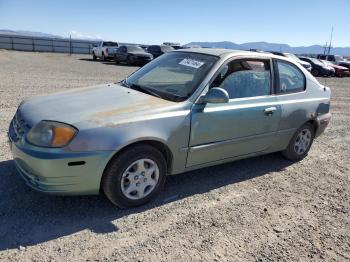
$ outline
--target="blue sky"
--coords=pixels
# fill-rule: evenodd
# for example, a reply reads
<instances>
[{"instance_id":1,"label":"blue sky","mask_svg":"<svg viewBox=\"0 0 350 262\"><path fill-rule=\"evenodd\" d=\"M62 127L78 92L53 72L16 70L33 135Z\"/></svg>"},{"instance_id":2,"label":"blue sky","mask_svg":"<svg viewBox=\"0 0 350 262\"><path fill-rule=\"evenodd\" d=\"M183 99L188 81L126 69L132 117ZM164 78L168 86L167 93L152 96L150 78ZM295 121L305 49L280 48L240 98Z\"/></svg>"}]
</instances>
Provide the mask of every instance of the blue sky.
<instances>
[{"instance_id":1,"label":"blue sky","mask_svg":"<svg viewBox=\"0 0 350 262\"><path fill-rule=\"evenodd\" d=\"M37 31L67 36L73 32L74 35L97 36L110 40L150 44L168 41L184 44L193 41L232 41L238 43L261 41L289 44L293 46L299 46L315 44L323 44L329 40L331 27L334 26L333 46L350 46L350 0L267 0L263 1L255 0L207 0L181 0L163 1L149 0L141 1L129 0L115 1L103 0L99 1L37 0L0 0L0 29L24 30Z\"/></svg>"}]
</instances>

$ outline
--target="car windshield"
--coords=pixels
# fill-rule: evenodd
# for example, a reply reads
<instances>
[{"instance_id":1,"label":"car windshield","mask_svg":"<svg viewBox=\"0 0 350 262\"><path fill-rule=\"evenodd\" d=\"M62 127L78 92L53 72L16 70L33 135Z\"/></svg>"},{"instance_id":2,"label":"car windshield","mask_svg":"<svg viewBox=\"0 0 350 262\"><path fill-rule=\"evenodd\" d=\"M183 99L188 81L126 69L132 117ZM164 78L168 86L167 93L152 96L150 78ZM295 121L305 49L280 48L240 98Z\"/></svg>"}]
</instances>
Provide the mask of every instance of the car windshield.
<instances>
[{"instance_id":1,"label":"car windshield","mask_svg":"<svg viewBox=\"0 0 350 262\"><path fill-rule=\"evenodd\" d=\"M106 46L117 46L119 45L115 42L104 42L103 45Z\"/></svg>"},{"instance_id":2,"label":"car windshield","mask_svg":"<svg viewBox=\"0 0 350 262\"><path fill-rule=\"evenodd\" d=\"M319 60L315 58L309 58L313 63L321 66L324 66L324 64Z\"/></svg>"},{"instance_id":3,"label":"car windshield","mask_svg":"<svg viewBox=\"0 0 350 262\"><path fill-rule=\"evenodd\" d=\"M193 93L215 63L219 57L195 53L183 52L171 52L163 55L149 63L124 80L125 85L131 88L141 89L142 90L165 99L178 102L186 100Z\"/></svg>"},{"instance_id":4,"label":"car windshield","mask_svg":"<svg viewBox=\"0 0 350 262\"><path fill-rule=\"evenodd\" d=\"M144 49L140 48L142 47L136 46L127 46L128 53L129 52L145 52Z\"/></svg>"},{"instance_id":5,"label":"car windshield","mask_svg":"<svg viewBox=\"0 0 350 262\"><path fill-rule=\"evenodd\" d=\"M330 62L325 60L318 60L320 61L324 64L328 66L330 65L334 65Z\"/></svg>"},{"instance_id":6,"label":"car windshield","mask_svg":"<svg viewBox=\"0 0 350 262\"><path fill-rule=\"evenodd\" d=\"M170 46L165 46L167 45L163 46L160 47L163 52L166 52L174 50L174 48Z\"/></svg>"},{"instance_id":7,"label":"car windshield","mask_svg":"<svg viewBox=\"0 0 350 262\"><path fill-rule=\"evenodd\" d=\"M293 59L297 61L301 61L296 55L289 53L285 53L285 55L289 58Z\"/></svg>"}]
</instances>

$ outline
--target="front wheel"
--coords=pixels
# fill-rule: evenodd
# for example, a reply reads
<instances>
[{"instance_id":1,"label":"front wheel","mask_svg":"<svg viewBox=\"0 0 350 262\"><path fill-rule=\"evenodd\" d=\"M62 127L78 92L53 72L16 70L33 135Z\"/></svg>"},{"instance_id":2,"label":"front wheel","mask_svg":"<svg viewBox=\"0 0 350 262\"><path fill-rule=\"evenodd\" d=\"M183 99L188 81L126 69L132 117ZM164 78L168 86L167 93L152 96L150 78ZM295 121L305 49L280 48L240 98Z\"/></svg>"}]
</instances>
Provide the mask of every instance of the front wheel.
<instances>
[{"instance_id":1,"label":"front wheel","mask_svg":"<svg viewBox=\"0 0 350 262\"><path fill-rule=\"evenodd\" d=\"M319 71L316 69L312 69L311 74L316 77L319 76Z\"/></svg>"},{"instance_id":2,"label":"front wheel","mask_svg":"<svg viewBox=\"0 0 350 262\"><path fill-rule=\"evenodd\" d=\"M314 128L310 123L305 123L302 127L298 129L292 138L288 146L282 153L284 157L290 160L297 161L303 159L308 153L310 149L313 142L315 133Z\"/></svg>"},{"instance_id":3,"label":"front wheel","mask_svg":"<svg viewBox=\"0 0 350 262\"><path fill-rule=\"evenodd\" d=\"M102 189L109 200L116 205L123 208L128 207L133 207L145 204L157 196L163 187L166 177L166 162L161 152L152 146L146 145L139 145L129 149L111 161L104 173L102 181Z\"/></svg>"}]
</instances>

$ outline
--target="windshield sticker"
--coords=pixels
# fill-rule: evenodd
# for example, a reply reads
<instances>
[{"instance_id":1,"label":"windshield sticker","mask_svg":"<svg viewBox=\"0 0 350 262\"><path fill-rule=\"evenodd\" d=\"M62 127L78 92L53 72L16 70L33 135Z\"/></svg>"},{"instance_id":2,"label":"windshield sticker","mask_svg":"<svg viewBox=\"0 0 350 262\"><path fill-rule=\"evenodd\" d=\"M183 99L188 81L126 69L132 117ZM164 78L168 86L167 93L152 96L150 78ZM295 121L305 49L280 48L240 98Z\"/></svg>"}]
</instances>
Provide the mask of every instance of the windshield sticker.
<instances>
[{"instance_id":1,"label":"windshield sticker","mask_svg":"<svg viewBox=\"0 0 350 262\"><path fill-rule=\"evenodd\" d=\"M182 60L179 64L186 66L193 67L193 68L197 68L201 67L204 63L204 62L199 61L188 58L186 58Z\"/></svg>"}]
</instances>

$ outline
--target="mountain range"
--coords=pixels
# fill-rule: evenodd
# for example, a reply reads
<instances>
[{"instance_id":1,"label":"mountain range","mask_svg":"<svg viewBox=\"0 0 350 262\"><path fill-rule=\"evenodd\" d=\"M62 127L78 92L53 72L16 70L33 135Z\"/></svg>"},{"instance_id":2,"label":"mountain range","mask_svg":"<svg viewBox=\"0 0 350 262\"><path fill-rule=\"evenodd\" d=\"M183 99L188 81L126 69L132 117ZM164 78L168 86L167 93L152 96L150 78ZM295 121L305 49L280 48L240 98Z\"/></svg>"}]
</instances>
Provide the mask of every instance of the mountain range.
<instances>
[{"instance_id":1,"label":"mountain range","mask_svg":"<svg viewBox=\"0 0 350 262\"><path fill-rule=\"evenodd\" d=\"M14 30L0 29L0 34L18 36L23 36L36 37L40 37L57 38L63 38L62 36L50 34L46 33L29 31L21 30Z\"/></svg>"},{"instance_id":2,"label":"mountain range","mask_svg":"<svg viewBox=\"0 0 350 262\"><path fill-rule=\"evenodd\" d=\"M297 47L293 47L287 44L278 43L258 42L252 42L240 44L237 44L233 42L227 41L220 42L190 42L184 46L195 46L213 48L237 49L242 50L256 49L266 51L270 51L285 52L297 54L318 54L324 52L324 47L320 45L302 46ZM335 54L349 56L350 54L350 47L333 47L331 50L331 54Z\"/></svg>"}]
</instances>

